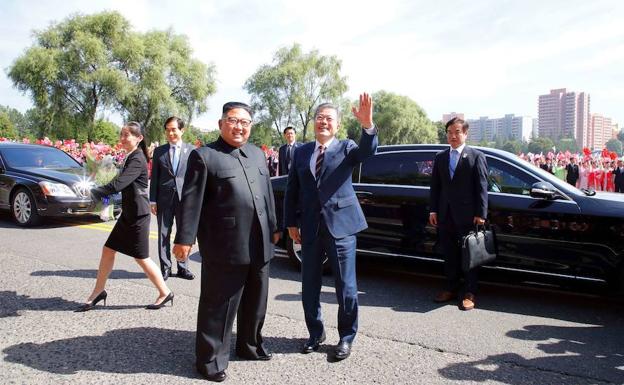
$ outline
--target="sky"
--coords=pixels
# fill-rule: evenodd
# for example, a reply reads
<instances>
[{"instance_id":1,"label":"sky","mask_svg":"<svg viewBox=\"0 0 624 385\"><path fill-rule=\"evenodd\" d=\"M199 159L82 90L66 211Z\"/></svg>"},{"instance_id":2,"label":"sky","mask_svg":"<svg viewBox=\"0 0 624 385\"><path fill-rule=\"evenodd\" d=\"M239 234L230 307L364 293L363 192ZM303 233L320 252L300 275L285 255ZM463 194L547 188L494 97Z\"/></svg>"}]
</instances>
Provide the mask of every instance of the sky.
<instances>
[{"instance_id":1,"label":"sky","mask_svg":"<svg viewBox=\"0 0 624 385\"><path fill-rule=\"evenodd\" d=\"M387 91L410 97L421 106L432 120L441 120L444 113L461 111L467 118L500 117L508 113L536 117L538 96L556 88L589 93L591 97L591 111L610 117L623 128L624 121L624 1L528 0L520 1L502 0L440 1L402 0L342 0L287 1L283 0L174 1L122 0L103 1L95 0L0 0L0 6L3 22L0 26L0 105L7 105L23 112L32 107L30 96L15 89L6 74L13 61L34 43L33 31L43 29L76 13L87 14L113 9L127 18L136 31L172 29L175 33L187 35L193 49L193 57L217 67L217 92L208 99L208 111L194 119L193 125L206 129L216 128L222 104L231 100L249 102L250 98L243 89L244 82L262 65L271 63L277 49L299 43L306 52L316 48L324 55L336 55L342 62L341 74L347 77L348 89L346 96L353 100L362 92ZM107 119L118 120L118 115L104 115Z\"/></svg>"}]
</instances>

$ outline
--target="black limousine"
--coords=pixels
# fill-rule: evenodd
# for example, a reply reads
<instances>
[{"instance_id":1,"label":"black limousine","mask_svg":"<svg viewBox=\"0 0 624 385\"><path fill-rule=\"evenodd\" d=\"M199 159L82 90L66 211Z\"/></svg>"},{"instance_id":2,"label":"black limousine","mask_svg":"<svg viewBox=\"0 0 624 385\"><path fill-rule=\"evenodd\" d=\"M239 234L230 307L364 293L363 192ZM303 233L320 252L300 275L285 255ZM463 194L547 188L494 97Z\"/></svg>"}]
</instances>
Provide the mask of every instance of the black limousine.
<instances>
[{"instance_id":1,"label":"black limousine","mask_svg":"<svg viewBox=\"0 0 624 385\"><path fill-rule=\"evenodd\" d=\"M624 194L580 190L508 152L489 148L478 148L486 155L489 172L489 209L488 218L496 234L498 253L496 261L488 268L543 275L564 279L568 278L612 283L621 288L624 281ZM429 212L429 188L434 156L448 145L407 145L380 146L376 155L366 160L353 172L353 185L369 225L368 229L358 234L358 254L419 259L430 261L442 261L436 245L437 237L436 228L428 224ZM278 221L283 220L283 199L287 176L272 178ZM285 232L281 242L293 261L300 261L300 248L291 241Z\"/></svg>"},{"instance_id":2,"label":"black limousine","mask_svg":"<svg viewBox=\"0 0 624 385\"><path fill-rule=\"evenodd\" d=\"M68 154L56 148L47 146L5 142L0 142L0 209L9 209L12 217L18 225L27 227L37 225L44 216L72 216L88 214L92 216L95 205L90 196L90 189L94 184L89 179L83 166ZM116 208L119 204L120 196L115 196L114 201Z\"/></svg>"}]
</instances>

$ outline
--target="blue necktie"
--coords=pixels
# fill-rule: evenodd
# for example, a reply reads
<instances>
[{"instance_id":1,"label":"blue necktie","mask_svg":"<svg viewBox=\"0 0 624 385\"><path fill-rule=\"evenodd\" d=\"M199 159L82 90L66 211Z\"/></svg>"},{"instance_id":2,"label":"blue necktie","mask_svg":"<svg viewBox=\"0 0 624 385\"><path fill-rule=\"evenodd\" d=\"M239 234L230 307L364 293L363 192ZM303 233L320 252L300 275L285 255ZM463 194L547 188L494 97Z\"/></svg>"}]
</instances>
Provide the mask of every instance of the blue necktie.
<instances>
[{"instance_id":1,"label":"blue necktie","mask_svg":"<svg viewBox=\"0 0 624 385\"><path fill-rule=\"evenodd\" d=\"M458 158L459 154L457 150L453 149L451 152L450 157L449 168L449 172L452 180L458 162Z\"/></svg>"},{"instance_id":2,"label":"blue necktie","mask_svg":"<svg viewBox=\"0 0 624 385\"><path fill-rule=\"evenodd\" d=\"M173 146L173 153L172 164L174 175L177 175L177 171L179 162L179 152L177 146Z\"/></svg>"}]
</instances>

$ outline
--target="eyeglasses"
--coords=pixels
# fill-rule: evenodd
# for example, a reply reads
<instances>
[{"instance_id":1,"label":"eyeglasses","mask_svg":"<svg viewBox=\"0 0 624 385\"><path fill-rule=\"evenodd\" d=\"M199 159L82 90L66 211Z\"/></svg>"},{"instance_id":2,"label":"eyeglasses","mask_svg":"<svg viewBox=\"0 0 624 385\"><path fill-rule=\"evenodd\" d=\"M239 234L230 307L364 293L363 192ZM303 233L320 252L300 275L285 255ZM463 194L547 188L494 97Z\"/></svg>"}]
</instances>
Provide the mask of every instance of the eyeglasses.
<instances>
[{"instance_id":1,"label":"eyeglasses","mask_svg":"<svg viewBox=\"0 0 624 385\"><path fill-rule=\"evenodd\" d=\"M334 120L335 119L331 116L323 115L317 115L315 118L315 119L317 122L321 122L325 120L329 123L333 122Z\"/></svg>"},{"instance_id":2,"label":"eyeglasses","mask_svg":"<svg viewBox=\"0 0 624 385\"><path fill-rule=\"evenodd\" d=\"M231 126L235 127L236 126L240 123L241 127L244 128L248 128L251 124L251 120L245 119L239 119L232 117L228 117L227 119L226 117L226 122Z\"/></svg>"}]
</instances>

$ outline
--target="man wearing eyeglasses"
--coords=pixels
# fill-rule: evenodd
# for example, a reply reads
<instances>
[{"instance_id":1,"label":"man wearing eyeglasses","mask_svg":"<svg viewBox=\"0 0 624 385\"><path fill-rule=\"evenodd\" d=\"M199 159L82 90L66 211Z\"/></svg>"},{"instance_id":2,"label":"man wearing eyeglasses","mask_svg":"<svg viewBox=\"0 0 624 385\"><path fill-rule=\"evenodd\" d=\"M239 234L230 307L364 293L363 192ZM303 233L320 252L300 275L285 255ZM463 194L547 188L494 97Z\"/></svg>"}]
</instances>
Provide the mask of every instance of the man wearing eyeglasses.
<instances>
[{"instance_id":1,"label":"man wearing eyeglasses","mask_svg":"<svg viewBox=\"0 0 624 385\"><path fill-rule=\"evenodd\" d=\"M279 238L275 216L274 198L264 154L261 149L247 142L252 128L252 110L247 104L236 102L224 104L222 117L219 121L220 137L217 141L192 152L189 159L180 208L180 219L173 251L177 259L185 262L196 237L202 259L201 288L198 312L196 343L196 369L210 381L220 382L226 379L225 371L228 365L233 320L237 317L237 330L236 353L240 358L251 360L269 360L273 357L263 344L261 332L267 308L269 262L273 256L274 244Z\"/></svg>"},{"instance_id":2,"label":"man wearing eyeglasses","mask_svg":"<svg viewBox=\"0 0 624 385\"><path fill-rule=\"evenodd\" d=\"M302 245L302 300L309 339L303 346L301 352L307 354L317 350L326 337L319 299L322 280L322 262L327 255L335 277L335 287L338 305L338 330L340 339L334 349L334 356L337 361L349 357L358 326L358 304L355 266L356 234L366 228L367 224L352 185L353 168L377 151L377 132L372 119L373 104L371 96L365 93L360 95L359 108L352 107L353 113L363 129L359 145L351 140L337 140L335 136L341 123L338 110L333 104L321 104L315 111L315 142L309 142L295 149L289 173L284 202L285 217L284 221L291 239Z\"/></svg>"}]
</instances>

